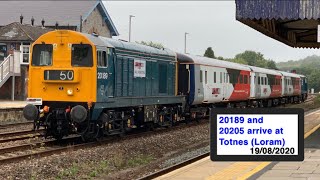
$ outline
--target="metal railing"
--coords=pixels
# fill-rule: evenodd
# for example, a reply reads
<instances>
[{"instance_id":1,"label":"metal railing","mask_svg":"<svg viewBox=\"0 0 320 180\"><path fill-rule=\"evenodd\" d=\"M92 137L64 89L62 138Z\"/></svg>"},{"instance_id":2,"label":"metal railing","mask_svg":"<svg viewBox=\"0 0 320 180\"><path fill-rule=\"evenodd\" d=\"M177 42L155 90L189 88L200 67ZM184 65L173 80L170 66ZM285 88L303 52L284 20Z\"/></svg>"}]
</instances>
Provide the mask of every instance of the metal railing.
<instances>
[{"instance_id":1,"label":"metal railing","mask_svg":"<svg viewBox=\"0 0 320 180\"><path fill-rule=\"evenodd\" d=\"M14 60L13 55L10 54L0 65L0 88L11 75L14 71L13 60Z\"/></svg>"}]
</instances>

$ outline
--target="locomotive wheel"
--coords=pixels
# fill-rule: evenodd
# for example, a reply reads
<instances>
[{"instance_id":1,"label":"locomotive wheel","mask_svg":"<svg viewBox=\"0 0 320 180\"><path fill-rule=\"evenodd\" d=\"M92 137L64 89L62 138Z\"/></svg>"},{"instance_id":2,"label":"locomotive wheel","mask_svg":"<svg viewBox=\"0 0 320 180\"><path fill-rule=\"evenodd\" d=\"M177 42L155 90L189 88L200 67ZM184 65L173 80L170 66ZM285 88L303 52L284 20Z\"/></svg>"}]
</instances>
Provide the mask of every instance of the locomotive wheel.
<instances>
[{"instance_id":1,"label":"locomotive wheel","mask_svg":"<svg viewBox=\"0 0 320 180\"><path fill-rule=\"evenodd\" d=\"M81 137L84 142L89 142L98 140L100 133L99 134L100 130L100 129L98 125L98 123L95 127L94 125L94 131L92 132L89 131L89 128L83 135L82 133Z\"/></svg>"},{"instance_id":2,"label":"locomotive wheel","mask_svg":"<svg viewBox=\"0 0 320 180\"><path fill-rule=\"evenodd\" d=\"M53 138L57 140L57 141L61 141L63 137L64 136L60 134L56 134L52 136L54 137Z\"/></svg>"}]
</instances>

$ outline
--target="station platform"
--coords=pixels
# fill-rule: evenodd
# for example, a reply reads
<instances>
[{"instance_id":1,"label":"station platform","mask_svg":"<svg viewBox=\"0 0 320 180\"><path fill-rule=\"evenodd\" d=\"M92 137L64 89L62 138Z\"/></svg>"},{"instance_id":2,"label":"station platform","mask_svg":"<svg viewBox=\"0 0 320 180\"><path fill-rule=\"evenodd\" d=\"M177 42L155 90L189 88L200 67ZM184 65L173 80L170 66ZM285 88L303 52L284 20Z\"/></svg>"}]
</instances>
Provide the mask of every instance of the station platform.
<instances>
[{"instance_id":1,"label":"station platform","mask_svg":"<svg viewBox=\"0 0 320 180\"><path fill-rule=\"evenodd\" d=\"M215 162L211 161L209 156L187 166L164 175L155 179L168 180L186 180L190 179L195 180L199 179L212 180L221 179L225 180L230 179L309 179L320 179L320 128L320 110L318 110L305 115L304 129L305 147L305 158L303 162Z\"/></svg>"},{"instance_id":2,"label":"station platform","mask_svg":"<svg viewBox=\"0 0 320 180\"><path fill-rule=\"evenodd\" d=\"M10 109L23 108L25 107L27 103L25 102L27 101L1 101L0 99L0 109Z\"/></svg>"}]
</instances>

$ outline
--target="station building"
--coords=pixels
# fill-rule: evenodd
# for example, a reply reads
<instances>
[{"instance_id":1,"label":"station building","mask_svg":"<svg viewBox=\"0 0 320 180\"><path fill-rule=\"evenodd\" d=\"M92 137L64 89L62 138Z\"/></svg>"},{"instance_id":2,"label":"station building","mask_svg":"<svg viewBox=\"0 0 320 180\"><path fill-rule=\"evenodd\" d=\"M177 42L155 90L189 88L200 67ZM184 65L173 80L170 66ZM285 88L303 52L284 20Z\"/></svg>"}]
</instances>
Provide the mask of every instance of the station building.
<instances>
[{"instance_id":1,"label":"station building","mask_svg":"<svg viewBox=\"0 0 320 180\"><path fill-rule=\"evenodd\" d=\"M118 36L119 34L106 9L101 0L89 0L85 1L9 1L1 3L0 20L0 99L12 99L12 79L14 76L15 82L15 86L14 91L15 99L24 100L27 96L28 69L30 56L29 52L31 44L44 33L57 29L66 29L89 33L95 33L102 36L112 38L112 36Z\"/></svg>"}]
</instances>

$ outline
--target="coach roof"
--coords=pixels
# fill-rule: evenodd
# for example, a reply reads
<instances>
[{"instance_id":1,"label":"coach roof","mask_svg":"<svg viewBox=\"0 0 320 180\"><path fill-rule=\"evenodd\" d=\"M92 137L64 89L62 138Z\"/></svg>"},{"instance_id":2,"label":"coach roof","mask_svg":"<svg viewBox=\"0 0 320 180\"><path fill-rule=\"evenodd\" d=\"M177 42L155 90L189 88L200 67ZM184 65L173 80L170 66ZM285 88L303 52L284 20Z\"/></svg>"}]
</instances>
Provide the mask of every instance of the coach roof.
<instances>
[{"instance_id":1,"label":"coach roof","mask_svg":"<svg viewBox=\"0 0 320 180\"><path fill-rule=\"evenodd\" d=\"M184 62L182 63L191 63L203 65L221 67L233 69L250 71L252 70L248 67L241 64L239 64L227 61L210 58L205 57L186 54L176 53L178 54L178 60L182 62L183 60ZM181 59L179 59L180 56Z\"/></svg>"},{"instance_id":2,"label":"coach roof","mask_svg":"<svg viewBox=\"0 0 320 180\"><path fill-rule=\"evenodd\" d=\"M273 75L277 75L281 76L282 75L279 71L271 69L269 69L258 67L246 65L244 66L247 66L254 72L269 74Z\"/></svg>"},{"instance_id":3,"label":"coach roof","mask_svg":"<svg viewBox=\"0 0 320 180\"><path fill-rule=\"evenodd\" d=\"M301 76L301 75L293 73L286 72L280 71L280 73L284 76L291 77L300 78Z\"/></svg>"}]
</instances>

